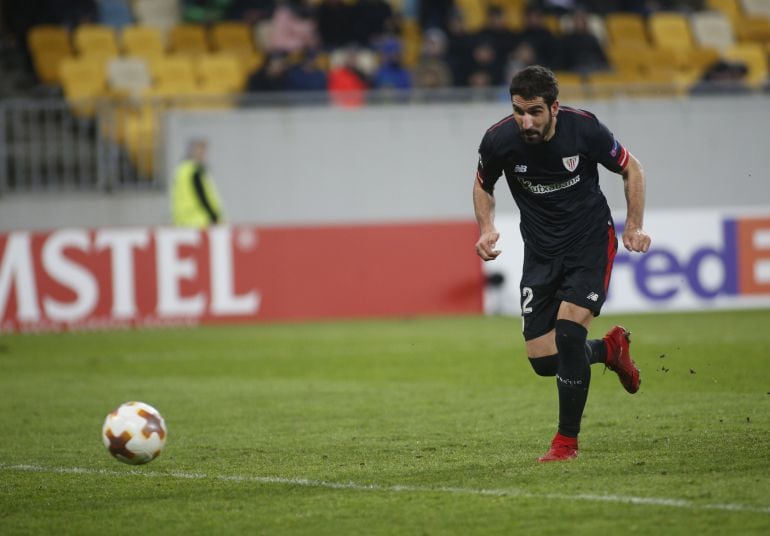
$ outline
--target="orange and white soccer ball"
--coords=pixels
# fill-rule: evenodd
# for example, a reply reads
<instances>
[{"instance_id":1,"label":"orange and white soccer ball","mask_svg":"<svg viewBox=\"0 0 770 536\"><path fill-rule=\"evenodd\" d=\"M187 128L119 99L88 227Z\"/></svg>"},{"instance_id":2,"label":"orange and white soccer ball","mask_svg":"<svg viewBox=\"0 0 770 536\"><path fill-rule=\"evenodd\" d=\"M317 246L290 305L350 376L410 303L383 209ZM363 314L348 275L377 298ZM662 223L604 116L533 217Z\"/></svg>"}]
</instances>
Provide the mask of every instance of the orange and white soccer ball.
<instances>
[{"instance_id":1,"label":"orange and white soccer ball","mask_svg":"<svg viewBox=\"0 0 770 536\"><path fill-rule=\"evenodd\" d=\"M125 463L135 465L148 463L157 457L161 452L166 442L167 432L165 421L157 409L145 403L139 402L126 402L107 415L102 428L102 439L110 454L118 460Z\"/></svg>"}]
</instances>

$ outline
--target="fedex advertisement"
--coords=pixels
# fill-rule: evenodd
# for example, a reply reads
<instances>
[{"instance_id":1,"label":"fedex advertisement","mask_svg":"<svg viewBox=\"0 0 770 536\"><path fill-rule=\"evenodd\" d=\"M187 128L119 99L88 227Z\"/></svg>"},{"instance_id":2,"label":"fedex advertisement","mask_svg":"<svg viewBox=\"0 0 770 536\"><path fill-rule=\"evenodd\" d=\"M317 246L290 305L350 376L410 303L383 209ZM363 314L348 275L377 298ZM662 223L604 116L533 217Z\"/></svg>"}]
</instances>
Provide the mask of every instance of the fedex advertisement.
<instances>
[{"instance_id":1,"label":"fedex advertisement","mask_svg":"<svg viewBox=\"0 0 770 536\"><path fill-rule=\"evenodd\" d=\"M16 231L0 235L0 332L43 331L174 325L436 314L481 313L484 277L473 248L476 232L474 222L438 222L408 224L271 228L217 226L207 230L168 227L144 228L61 229L48 232Z\"/></svg>"},{"instance_id":2,"label":"fedex advertisement","mask_svg":"<svg viewBox=\"0 0 770 536\"><path fill-rule=\"evenodd\" d=\"M602 313L676 311L741 308L770 308L770 208L760 210L685 210L647 211L644 228L652 238L652 247L645 255L626 251L620 239L623 227L623 214L615 214L619 248L615 260L608 297ZM496 274L503 284L488 287L485 296L485 308L489 313L520 314L518 291L522 261L522 245L518 227L518 216L498 217L497 225L502 237L498 245L503 252L499 258L483 265L487 275Z\"/></svg>"}]
</instances>

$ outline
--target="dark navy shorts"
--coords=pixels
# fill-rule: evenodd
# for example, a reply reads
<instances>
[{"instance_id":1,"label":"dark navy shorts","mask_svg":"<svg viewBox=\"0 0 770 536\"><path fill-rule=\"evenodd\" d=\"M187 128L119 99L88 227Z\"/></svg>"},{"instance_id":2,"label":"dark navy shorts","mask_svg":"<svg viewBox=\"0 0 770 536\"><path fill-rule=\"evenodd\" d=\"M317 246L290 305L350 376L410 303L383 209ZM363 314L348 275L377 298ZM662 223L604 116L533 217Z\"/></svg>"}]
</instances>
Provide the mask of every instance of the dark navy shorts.
<instances>
[{"instance_id":1,"label":"dark navy shorts","mask_svg":"<svg viewBox=\"0 0 770 536\"><path fill-rule=\"evenodd\" d=\"M546 334L554 328L560 303L564 301L589 309L597 317L605 301L614 260L618 247L618 243L613 224L607 226L607 232L594 241L585 243L562 256L550 258L540 256L525 245L524 252L524 261L520 286L524 339L530 340Z\"/></svg>"}]
</instances>

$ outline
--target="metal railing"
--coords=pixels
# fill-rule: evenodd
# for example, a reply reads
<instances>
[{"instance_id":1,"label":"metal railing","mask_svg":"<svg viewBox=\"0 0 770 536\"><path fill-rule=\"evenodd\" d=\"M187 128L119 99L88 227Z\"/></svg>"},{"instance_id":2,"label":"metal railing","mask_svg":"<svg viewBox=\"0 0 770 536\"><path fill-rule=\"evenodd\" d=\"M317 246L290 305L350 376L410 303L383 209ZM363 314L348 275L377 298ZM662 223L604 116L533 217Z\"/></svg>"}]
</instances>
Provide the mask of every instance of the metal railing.
<instances>
[{"instance_id":1,"label":"metal railing","mask_svg":"<svg viewBox=\"0 0 770 536\"><path fill-rule=\"evenodd\" d=\"M136 128L136 112L125 106L106 101L80 101L73 103L60 99L14 99L0 102L0 194L31 192L57 192L70 190L105 191L118 188L151 188L161 186L153 168L145 161L155 155L157 131L146 141L153 146L136 151L141 144L141 130ZM150 108L147 117L157 118L156 111Z\"/></svg>"}]
</instances>

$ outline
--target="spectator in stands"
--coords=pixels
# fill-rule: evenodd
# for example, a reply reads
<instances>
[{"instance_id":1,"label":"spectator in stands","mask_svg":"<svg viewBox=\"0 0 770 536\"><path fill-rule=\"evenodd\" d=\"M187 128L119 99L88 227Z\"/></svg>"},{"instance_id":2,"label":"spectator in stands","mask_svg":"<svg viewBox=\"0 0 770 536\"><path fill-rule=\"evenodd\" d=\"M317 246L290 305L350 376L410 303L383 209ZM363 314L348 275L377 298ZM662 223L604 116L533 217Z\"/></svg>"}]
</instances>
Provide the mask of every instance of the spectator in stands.
<instances>
[{"instance_id":1,"label":"spectator in stands","mask_svg":"<svg viewBox=\"0 0 770 536\"><path fill-rule=\"evenodd\" d=\"M326 91L328 83L326 73L319 65L319 58L317 53L311 51L304 54L300 61L290 67L286 73L287 89L293 91Z\"/></svg>"},{"instance_id":2,"label":"spectator in stands","mask_svg":"<svg viewBox=\"0 0 770 536\"><path fill-rule=\"evenodd\" d=\"M261 21L270 19L275 5L275 0L233 0L228 10L228 19L243 21L251 25L253 25Z\"/></svg>"},{"instance_id":3,"label":"spectator in stands","mask_svg":"<svg viewBox=\"0 0 770 536\"><path fill-rule=\"evenodd\" d=\"M474 65L472 53L475 45L475 37L466 31L464 21L460 12L456 11L451 11L448 21L448 37L447 56L452 74L454 86L467 86L469 77Z\"/></svg>"},{"instance_id":4,"label":"spectator in stands","mask_svg":"<svg viewBox=\"0 0 770 536\"><path fill-rule=\"evenodd\" d=\"M525 10L525 21L524 28L519 34L519 44L523 43L527 43L535 50L536 56L536 63L547 67L551 69L559 69L561 66L561 62L559 42L556 38L545 25L543 18L543 13L541 9L535 5L530 5Z\"/></svg>"},{"instance_id":5,"label":"spectator in stands","mask_svg":"<svg viewBox=\"0 0 770 536\"><path fill-rule=\"evenodd\" d=\"M97 4L95 0L45 0L42 7L45 11L45 17L47 14L48 22L59 24L72 28L84 23L93 23L99 20L99 12Z\"/></svg>"},{"instance_id":6,"label":"spectator in stands","mask_svg":"<svg viewBox=\"0 0 770 536\"><path fill-rule=\"evenodd\" d=\"M573 12L577 7L575 0L542 0L541 6L544 12L550 14L559 16Z\"/></svg>"},{"instance_id":7,"label":"spectator in stands","mask_svg":"<svg viewBox=\"0 0 770 536\"><path fill-rule=\"evenodd\" d=\"M365 46L371 46L389 30L389 22L393 15L393 11L389 4L384 0L359 0L353 7L353 30L355 37L355 41L359 44Z\"/></svg>"},{"instance_id":8,"label":"spectator in stands","mask_svg":"<svg viewBox=\"0 0 770 536\"><path fill-rule=\"evenodd\" d=\"M425 31L419 60L413 71L414 86L421 88L443 88L452 86L452 74L446 59L447 40L443 31L437 28L432 28Z\"/></svg>"},{"instance_id":9,"label":"spectator in stands","mask_svg":"<svg viewBox=\"0 0 770 536\"><path fill-rule=\"evenodd\" d=\"M232 0L183 0L182 9L182 19L186 22L204 24L208 24L224 20Z\"/></svg>"},{"instance_id":10,"label":"spectator in stands","mask_svg":"<svg viewBox=\"0 0 770 536\"><path fill-rule=\"evenodd\" d=\"M438 28L444 31L445 33L449 31L449 22L453 14L454 0L419 0L419 7L418 18L420 27L424 29L434 28Z\"/></svg>"},{"instance_id":11,"label":"spectator in stands","mask_svg":"<svg viewBox=\"0 0 770 536\"><path fill-rule=\"evenodd\" d=\"M319 35L323 47L329 49L333 49L350 45L356 42L356 34L354 26L354 8L343 0L322 0L316 9L315 16Z\"/></svg>"},{"instance_id":12,"label":"spectator in stands","mask_svg":"<svg viewBox=\"0 0 770 536\"><path fill-rule=\"evenodd\" d=\"M572 16L573 30L562 36L561 43L563 62L563 69L583 74L609 69L608 61L601 44L595 35L591 33L588 24L588 19L586 13L582 11L575 11Z\"/></svg>"},{"instance_id":13,"label":"spectator in stands","mask_svg":"<svg viewBox=\"0 0 770 536\"><path fill-rule=\"evenodd\" d=\"M270 53L261 67L251 74L247 82L246 88L248 92L272 92L285 91L288 87L288 83L287 72L289 67L287 57L282 53Z\"/></svg>"},{"instance_id":14,"label":"spectator in stands","mask_svg":"<svg viewBox=\"0 0 770 536\"><path fill-rule=\"evenodd\" d=\"M365 92L369 86L367 77L359 66L358 56L360 51L354 45L334 52L330 58L331 66L328 75L328 89L334 102L339 105L347 107L356 107L363 104Z\"/></svg>"},{"instance_id":15,"label":"spectator in stands","mask_svg":"<svg viewBox=\"0 0 770 536\"><path fill-rule=\"evenodd\" d=\"M119 30L133 23L133 15L127 0L98 0L99 22L103 24L111 26Z\"/></svg>"},{"instance_id":16,"label":"spectator in stands","mask_svg":"<svg viewBox=\"0 0 770 536\"><path fill-rule=\"evenodd\" d=\"M690 89L691 94L737 94L747 92L750 90L745 82L746 77L748 73L748 69L746 65L740 62L735 62L723 60L719 60L708 68L702 76L700 81Z\"/></svg>"},{"instance_id":17,"label":"spectator in stands","mask_svg":"<svg viewBox=\"0 0 770 536\"><path fill-rule=\"evenodd\" d=\"M302 0L280 0L273 12L268 47L271 52L283 52L287 53L298 52L314 49L318 44L315 20L311 17L311 13Z\"/></svg>"},{"instance_id":18,"label":"spectator in stands","mask_svg":"<svg viewBox=\"0 0 770 536\"><path fill-rule=\"evenodd\" d=\"M393 37L387 37L378 43L376 47L379 59L379 66L373 76L373 87L380 89L387 88L401 90L406 90L412 87L411 73L403 66L401 60L402 48L399 40Z\"/></svg>"},{"instance_id":19,"label":"spectator in stands","mask_svg":"<svg viewBox=\"0 0 770 536\"><path fill-rule=\"evenodd\" d=\"M501 72L504 68L504 64L510 53L514 50L518 43L518 36L508 26L504 10L499 6L493 5L488 7L486 14L485 26L477 33L477 39L491 44L494 49L497 63L496 69Z\"/></svg>"},{"instance_id":20,"label":"spectator in stands","mask_svg":"<svg viewBox=\"0 0 770 536\"><path fill-rule=\"evenodd\" d=\"M536 64L536 53L533 47L525 41L509 54L504 77L505 80L511 80L516 73L522 69Z\"/></svg>"},{"instance_id":21,"label":"spectator in stands","mask_svg":"<svg viewBox=\"0 0 770 536\"><path fill-rule=\"evenodd\" d=\"M470 73L465 85L474 86L493 86L502 85L503 81L503 73L504 63L499 59L492 43L486 40L479 40L472 51L472 63Z\"/></svg>"},{"instance_id":22,"label":"spectator in stands","mask_svg":"<svg viewBox=\"0 0 770 536\"><path fill-rule=\"evenodd\" d=\"M173 223L178 226L203 228L223 222L223 210L218 191L207 169L206 158L208 143L203 139L193 139L188 144L186 156L176 169L171 192L171 199Z\"/></svg>"}]
</instances>

